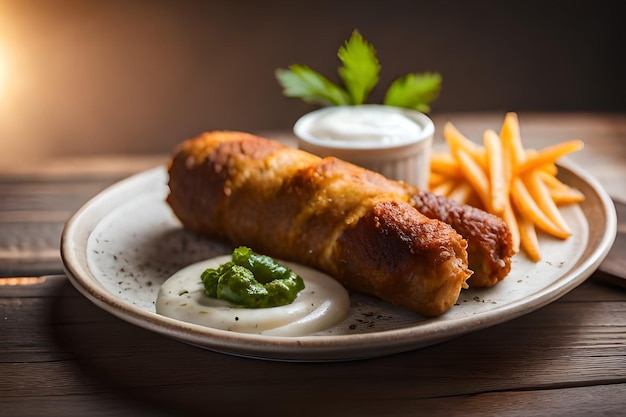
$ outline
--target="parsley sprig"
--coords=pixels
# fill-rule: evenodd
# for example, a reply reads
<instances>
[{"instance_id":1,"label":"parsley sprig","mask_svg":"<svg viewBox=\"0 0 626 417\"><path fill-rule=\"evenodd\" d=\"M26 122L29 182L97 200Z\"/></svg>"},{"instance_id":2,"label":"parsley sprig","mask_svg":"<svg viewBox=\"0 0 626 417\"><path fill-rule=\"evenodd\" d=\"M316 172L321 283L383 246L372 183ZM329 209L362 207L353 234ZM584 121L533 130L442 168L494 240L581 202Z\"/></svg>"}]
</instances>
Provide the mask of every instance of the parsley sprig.
<instances>
[{"instance_id":1,"label":"parsley sprig","mask_svg":"<svg viewBox=\"0 0 626 417\"><path fill-rule=\"evenodd\" d=\"M277 69L275 74L279 83L283 88L283 94L288 97L301 99L307 103L324 106L353 105L365 104L370 94L379 81L381 66L374 47L362 37L358 31L354 30L349 40L339 48L337 55L342 64L338 69L341 85L334 83L323 75L304 65L294 64L285 69ZM423 73L410 73L398 78L391 83L385 94L383 104L387 105L412 109L423 112L430 112L429 104L439 96L442 80L441 74L425 72Z\"/></svg>"}]
</instances>

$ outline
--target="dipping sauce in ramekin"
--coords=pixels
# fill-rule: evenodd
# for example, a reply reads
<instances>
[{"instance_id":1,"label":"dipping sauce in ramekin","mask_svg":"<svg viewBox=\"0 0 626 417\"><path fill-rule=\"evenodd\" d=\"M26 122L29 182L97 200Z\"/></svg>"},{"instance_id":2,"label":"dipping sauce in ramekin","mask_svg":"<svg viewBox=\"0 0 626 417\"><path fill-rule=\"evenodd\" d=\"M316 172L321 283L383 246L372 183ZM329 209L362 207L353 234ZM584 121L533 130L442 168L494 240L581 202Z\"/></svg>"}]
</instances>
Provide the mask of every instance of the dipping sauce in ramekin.
<instances>
[{"instance_id":1,"label":"dipping sauce in ramekin","mask_svg":"<svg viewBox=\"0 0 626 417\"><path fill-rule=\"evenodd\" d=\"M413 110L383 105L357 105L328 107L305 114L295 123L294 132L298 139L299 148L322 157L333 156L380 173L389 178L403 181L423 189L427 188L429 171L429 161L435 124L424 114Z\"/></svg>"}]
</instances>

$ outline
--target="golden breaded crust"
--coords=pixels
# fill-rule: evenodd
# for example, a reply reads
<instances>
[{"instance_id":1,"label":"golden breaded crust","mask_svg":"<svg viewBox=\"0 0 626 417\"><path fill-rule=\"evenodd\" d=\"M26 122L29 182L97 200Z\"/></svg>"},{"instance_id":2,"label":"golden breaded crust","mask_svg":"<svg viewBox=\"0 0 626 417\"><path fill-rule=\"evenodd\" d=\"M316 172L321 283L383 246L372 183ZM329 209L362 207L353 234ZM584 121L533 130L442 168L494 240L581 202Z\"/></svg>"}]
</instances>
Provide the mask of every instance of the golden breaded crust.
<instances>
[{"instance_id":1,"label":"golden breaded crust","mask_svg":"<svg viewBox=\"0 0 626 417\"><path fill-rule=\"evenodd\" d=\"M511 234L505 223L498 217L479 209L466 205L461 205L455 202L428 192L419 191L412 195L412 203L417 209L428 217L438 219L449 224L468 241L469 265L474 273L467 283L473 287L488 287L494 285L506 277L510 271L511 265L511 259L514 254Z\"/></svg>"},{"instance_id":2,"label":"golden breaded crust","mask_svg":"<svg viewBox=\"0 0 626 417\"><path fill-rule=\"evenodd\" d=\"M406 184L389 180L378 174L334 158L321 158L276 142L240 132L210 132L185 142L178 147L169 166L170 177L168 202L176 215L186 227L197 232L229 241L232 245L245 245L270 256L302 263L327 272L348 287L362 291L427 316L442 314L453 305L471 272L468 267L466 241L454 228L442 221L429 218L417 210L414 195L419 192ZM428 208L430 200L422 205Z\"/></svg>"}]
</instances>

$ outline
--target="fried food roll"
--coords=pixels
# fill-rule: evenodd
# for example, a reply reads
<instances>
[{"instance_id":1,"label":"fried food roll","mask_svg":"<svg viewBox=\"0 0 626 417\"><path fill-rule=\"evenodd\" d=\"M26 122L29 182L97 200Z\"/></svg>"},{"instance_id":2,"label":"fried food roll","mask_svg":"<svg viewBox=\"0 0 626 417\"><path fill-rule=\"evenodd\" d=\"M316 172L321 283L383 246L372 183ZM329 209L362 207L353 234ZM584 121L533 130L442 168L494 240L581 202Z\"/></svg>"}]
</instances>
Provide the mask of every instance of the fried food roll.
<instances>
[{"instance_id":1,"label":"fried food roll","mask_svg":"<svg viewBox=\"0 0 626 417\"><path fill-rule=\"evenodd\" d=\"M444 313L455 303L471 272L468 267L466 240L449 225L439 220L427 217L413 207L411 190L404 183L391 181L378 174L334 158L321 158L276 142L244 133L219 131L206 133L183 143L178 147L169 165L170 193L167 200L175 214L188 229L209 236L226 240L233 245L245 245L260 253L314 267L331 275L348 288L372 295L425 316L436 316Z\"/></svg>"},{"instance_id":2,"label":"fried food roll","mask_svg":"<svg viewBox=\"0 0 626 417\"><path fill-rule=\"evenodd\" d=\"M496 284L507 276L510 271L511 265L510 259L514 254L511 234L505 223L498 217L484 211L468 205L462 205L441 196L419 190L412 194L411 202L418 211L430 218L437 219L449 224L468 241L468 250L469 268L473 271L473 275L467 281L470 287L488 287Z\"/></svg>"}]
</instances>

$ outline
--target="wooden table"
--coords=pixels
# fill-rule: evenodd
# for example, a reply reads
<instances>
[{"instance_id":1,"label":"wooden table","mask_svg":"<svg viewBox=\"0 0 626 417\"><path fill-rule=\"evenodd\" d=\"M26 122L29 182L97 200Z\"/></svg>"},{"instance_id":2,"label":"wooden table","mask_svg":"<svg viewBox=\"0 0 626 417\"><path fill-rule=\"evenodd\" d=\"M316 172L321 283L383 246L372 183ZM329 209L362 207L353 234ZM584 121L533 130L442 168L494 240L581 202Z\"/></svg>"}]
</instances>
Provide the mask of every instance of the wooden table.
<instances>
[{"instance_id":1,"label":"wooden table","mask_svg":"<svg viewBox=\"0 0 626 417\"><path fill-rule=\"evenodd\" d=\"M188 346L119 320L79 295L63 275L58 248L63 224L86 200L119 179L165 162L167 155L93 156L86 158L56 158L8 172L0 170L0 277L0 339L0 416L217 415L406 415L555 416L626 415L626 290L619 285L625 281L600 270L579 287L552 304L517 319L426 348L382 358L342 363L282 363L240 358ZM586 148L571 158L597 178L616 201L626 201L626 115L562 114L520 114L524 144L540 148L559 141L576 138L584 139ZM441 128L448 119L469 136L479 139L486 128L499 128L502 114L451 114L434 117L437 127L436 146L442 146ZM621 239L603 265L623 265L626 246ZM618 203L621 235L626 232L626 210ZM288 134L267 132L267 136L293 141Z\"/></svg>"}]
</instances>

